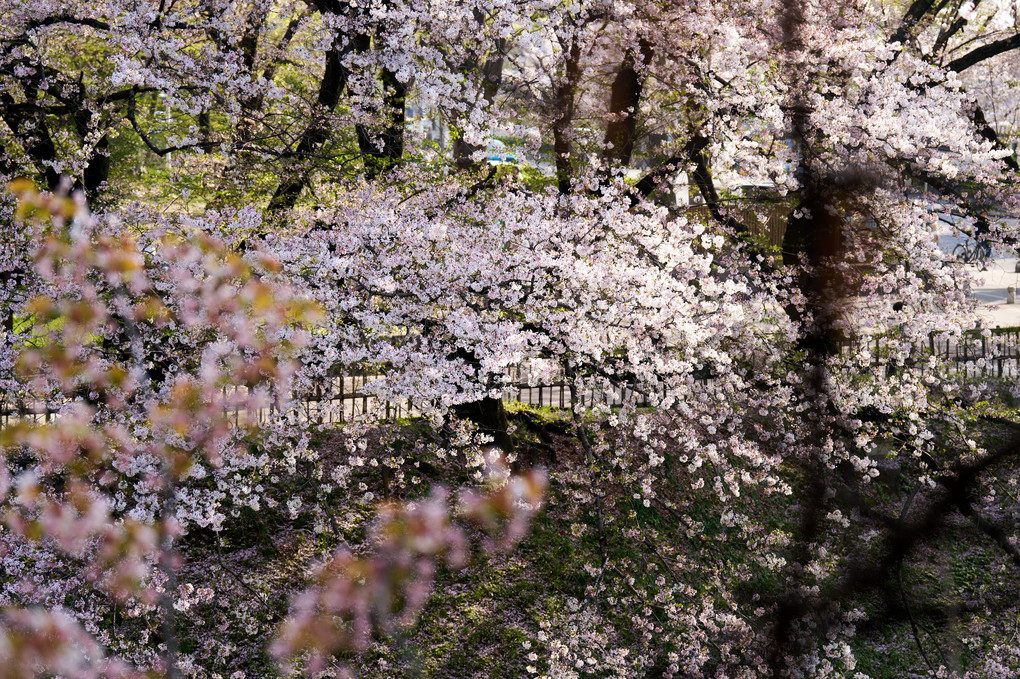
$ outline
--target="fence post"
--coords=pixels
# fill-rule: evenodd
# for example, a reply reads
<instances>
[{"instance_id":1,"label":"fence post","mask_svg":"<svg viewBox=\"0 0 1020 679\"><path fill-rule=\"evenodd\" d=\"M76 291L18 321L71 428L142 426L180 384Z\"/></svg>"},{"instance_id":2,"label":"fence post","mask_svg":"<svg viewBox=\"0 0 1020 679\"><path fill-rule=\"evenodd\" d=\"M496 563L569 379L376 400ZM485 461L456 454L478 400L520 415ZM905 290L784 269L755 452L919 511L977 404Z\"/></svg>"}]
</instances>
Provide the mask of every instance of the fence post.
<instances>
[{"instance_id":1,"label":"fence post","mask_svg":"<svg viewBox=\"0 0 1020 679\"><path fill-rule=\"evenodd\" d=\"M363 415L367 414L368 408L368 397L365 391L365 386L367 383L367 377L363 375L362 378L361 392L362 394Z\"/></svg>"},{"instance_id":2,"label":"fence post","mask_svg":"<svg viewBox=\"0 0 1020 679\"><path fill-rule=\"evenodd\" d=\"M987 376L987 339L982 334L982 341L981 339L982 349L982 354L980 358L984 360L984 364L980 367L982 367L982 375L983 377Z\"/></svg>"},{"instance_id":3,"label":"fence post","mask_svg":"<svg viewBox=\"0 0 1020 679\"><path fill-rule=\"evenodd\" d=\"M339 389L340 421L341 423L345 422L345 399L344 395L345 391L345 376L342 372L339 377L339 382L340 386Z\"/></svg>"}]
</instances>

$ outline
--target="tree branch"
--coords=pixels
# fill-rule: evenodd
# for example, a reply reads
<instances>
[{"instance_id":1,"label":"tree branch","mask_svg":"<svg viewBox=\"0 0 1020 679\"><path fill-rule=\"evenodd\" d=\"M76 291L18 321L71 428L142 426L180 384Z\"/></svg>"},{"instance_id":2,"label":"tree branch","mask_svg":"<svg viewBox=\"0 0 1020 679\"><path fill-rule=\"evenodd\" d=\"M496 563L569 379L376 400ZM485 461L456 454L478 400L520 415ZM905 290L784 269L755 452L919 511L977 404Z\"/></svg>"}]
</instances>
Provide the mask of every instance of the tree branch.
<instances>
[{"instance_id":1,"label":"tree branch","mask_svg":"<svg viewBox=\"0 0 1020 679\"><path fill-rule=\"evenodd\" d=\"M975 49L965 55L951 61L946 67L950 70L959 73L981 62L1020 47L1020 32L1010 37L989 43Z\"/></svg>"}]
</instances>

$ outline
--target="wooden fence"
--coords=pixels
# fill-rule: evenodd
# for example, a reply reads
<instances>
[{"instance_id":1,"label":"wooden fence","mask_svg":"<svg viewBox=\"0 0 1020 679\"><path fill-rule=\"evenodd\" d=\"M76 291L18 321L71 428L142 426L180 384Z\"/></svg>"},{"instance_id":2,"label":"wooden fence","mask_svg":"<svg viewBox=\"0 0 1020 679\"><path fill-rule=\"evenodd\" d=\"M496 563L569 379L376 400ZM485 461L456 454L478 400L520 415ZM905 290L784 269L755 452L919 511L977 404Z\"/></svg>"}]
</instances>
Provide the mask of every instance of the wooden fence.
<instances>
[{"instance_id":1,"label":"wooden fence","mask_svg":"<svg viewBox=\"0 0 1020 679\"><path fill-rule=\"evenodd\" d=\"M329 377L319 382L312 393L293 396L288 412L303 422L341 423L370 416L379 421L393 421L401 418L421 416L421 411L406 400L384 400L366 390L368 383L380 376L367 374ZM507 403L516 402L534 406L554 408L568 408L571 400L570 387L562 378L544 384L532 384L521 380L521 371L516 369L511 372L511 387L502 400ZM51 421L58 413L55 409L31 402L11 400L8 395L0 394L0 429L18 420L29 420L39 423ZM603 404L613 408L628 402L645 403L641 394L625 385L602 390L587 390L577 395L579 403L587 407ZM262 422L279 415L275 407L267 407L253 414L256 422ZM227 413L237 425L248 420L249 414L234 408ZM224 390L223 396L225 402L229 394Z\"/></svg>"},{"instance_id":2,"label":"wooden fence","mask_svg":"<svg viewBox=\"0 0 1020 679\"><path fill-rule=\"evenodd\" d=\"M929 370L928 357L939 359L935 366L944 376L972 379L1020 379L1020 327L1008 327L968 331L961 337L948 336L943 333L931 333L925 341L906 348L901 342L879 336L853 338L840 343L840 353L845 357L858 357L867 361L881 376L908 370Z\"/></svg>"},{"instance_id":3,"label":"wooden fence","mask_svg":"<svg viewBox=\"0 0 1020 679\"><path fill-rule=\"evenodd\" d=\"M899 342L878 336L853 338L840 342L839 351L847 366L871 371L876 378L883 379L902 371L937 371L941 376L980 380L995 379L1020 379L1020 328L995 328L985 332L971 331L959 339L932 333L925 343L908 347ZM302 421L338 423L370 416L382 421L419 416L421 412L406 400L382 400L365 389L377 375L361 374L329 377L318 384L312 393L302 395L292 400L292 413ZM511 386L503 400L541 407L565 408L570 405L570 387L561 376L543 384L530 384L521 369L514 369L509 376ZM0 394L0 428L23 418L39 422L50 421L56 414L55 410L23 401L12 400L8 394ZM578 394L578 402L587 408L599 404L615 408L627 402L639 404L647 402L642 394L624 385L597 390L590 389ZM276 415L274 408L268 408L253 414L258 422ZM248 419L248 413L230 411L237 424ZM927 357L935 357L939 360L933 363Z\"/></svg>"}]
</instances>

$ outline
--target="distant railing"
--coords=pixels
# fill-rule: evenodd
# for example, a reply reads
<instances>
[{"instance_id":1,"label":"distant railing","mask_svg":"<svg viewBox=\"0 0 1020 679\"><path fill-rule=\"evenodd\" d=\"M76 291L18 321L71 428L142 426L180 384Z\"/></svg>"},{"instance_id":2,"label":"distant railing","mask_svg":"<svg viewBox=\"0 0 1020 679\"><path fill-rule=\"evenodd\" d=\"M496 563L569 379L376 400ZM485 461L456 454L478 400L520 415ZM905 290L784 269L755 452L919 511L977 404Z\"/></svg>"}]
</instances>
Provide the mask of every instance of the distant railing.
<instances>
[{"instance_id":1,"label":"distant railing","mask_svg":"<svg viewBox=\"0 0 1020 679\"><path fill-rule=\"evenodd\" d=\"M944 374L948 365L948 376L972 378L987 378L1008 379L1020 377L1020 327L999 327L966 331L962 337L952 336L942 333L930 333L926 341L909 347L909 351L902 352L902 342L878 335L858 337L841 341L839 346L840 354L844 356L858 355L869 359L872 366L885 375L906 370L926 369L928 357L933 356L939 358L939 368Z\"/></svg>"},{"instance_id":2,"label":"distant railing","mask_svg":"<svg viewBox=\"0 0 1020 679\"><path fill-rule=\"evenodd\" d=\"M1012 327L968 332L956 338L939 333L929 334L927 342L904 347L901 342L882 336L862 336L839 341L838 350L843 359L858 358L873 371L876 378L883 379L904 371L929 370L928 356L938 357L936 370L943 376L964 377L968 379L1020 379L1020 328ZM331 375L320 381L311 392L292 398L290 412L298 416L301 421L339 423L371 417L379 421L394 421L401 418L421 416L421 412L406 400L382 399L367 389L369 382L381 376L375 374ZM538 407L567 408L571 403L570 385L560 376L554 376L551 382L531 384L518 367L509 373L510 385L503 397L504 402L515 402ZM578 405L591 408L598 404L616 408L626 403L643 405L648 402L646 396L625 384L596 390L587 389L577 394ZM23 419L48 423L58 412L37 403L11 400L9 394L0 394L0 428ZM279 414L271 406L252 415L260 423ZM228 412L238 424L249 419L248 413L235 410ZM697 381L709 381L710 370Z\"/></svg>"},{"instance_id":3,"label":"distant railing","mask_svg":"<svg viewBox=\"0 0 1020 679\"><path fill-rule=\"evenodd\" d=\"M375 374L335 375L320 380L311 392L295 396L290 400L288 412L306 422L339 423L362 419L369 416L377 421L394 421L401 418L421 416L422 412L406 399L383 399L366 389L369 382L382 376ZM510 384L502 399L506 403L516 402L532 406L567 409L571 403L570 385L560 377L549 383L535 384L523 380L522 370L515 368L510 373ZM38 423L49 422L58 414L57 410L37 402L10 400L8 395L0 395L0 429L18 420L28 420ZM593 407L598 403L617 408L626 402L645 404L644 396L626 385L599 390L588 389L577 393L578 405ZM274 405L251 414L256 422L261 423L280 415ZM249 421L249 413L233 408L227 412L236 424ZM229 391L223 390L224 403L228 401Z\"/></svg>"}]
</instances>

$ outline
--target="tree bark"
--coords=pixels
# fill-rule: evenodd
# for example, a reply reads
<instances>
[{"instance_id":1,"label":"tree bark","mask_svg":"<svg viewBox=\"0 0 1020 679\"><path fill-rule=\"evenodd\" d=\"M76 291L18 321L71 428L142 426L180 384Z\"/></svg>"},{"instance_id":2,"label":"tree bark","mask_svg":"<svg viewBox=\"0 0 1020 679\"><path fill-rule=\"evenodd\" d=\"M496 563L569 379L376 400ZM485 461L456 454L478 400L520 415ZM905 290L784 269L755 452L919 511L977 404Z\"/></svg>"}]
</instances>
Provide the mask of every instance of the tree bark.
<instances>
[{"instance_id":1,"label":"tree bark","mask_svg":"<svg viewBox=\"0 0 1020 679\"><path fill-rule=\"evenodd\" d=\"M316 104L319 109L315 114L316 118L304 131L294 152L294 156L300 159L320 150L328 135L325 119L336 107L341 92L346 85L348 73L341 61L347 52L335 47L326 52L323 76L320 83ZM308 172L302 171L294 177L285 180L279 185L270 202L269 207L270 212L279 212L292 209L308 181Z\"/></svg>"},{"instance_id":2,"label":"tree bark","mask_svg":"<svg viewBox=\"0 0 1020 679\"><path fill-rule=\"evenodd\" d=\"M384 120L382 131L378 139L374 136L369 126L360 124L356 126L359 147L364 159L366 178L371 180L395 165L403 157L404 143L404 128L406 116L406 85L398 80L395 73L387 69L383 69L381 78L384 91L382 116Z\"/></svg>"},{"instance_id":3,"label":"tree bark","mask_svg":"<svg viewBox=\"0 0 1020 679\"><path fill-rule=\"evenodd\" d=\"M570 193L573 168L571 156L572 148L572 125L575 112L575 96L581 73L580 58L581 54L580 45L575 39L571 38L565 48L565 65L564 78L556 91L555 104L559 113L552 126L554 141L554 151L558 190L562 196Z\"/></svg>"},{"instance_id":4,"label":"tree bark","mask_svg":"<svg viewBox=\"0 0 1020 679\"><path fill-rule=\"evenodd\" d=\"M17 105L7 92L0 92L0 114L19 141L49 189L54 190L60 186L60 175L52 168L52 163L56 161L56 148L50 133L45 111L40 107L33 111ZM39 92L32 83L24 83L26 102L34 103Z\"/></svg>"},{"instance_id":5,"label":"tree bark","mask_svg":"<svg viewBox=\"0 0 1020 679\"><path fill-rule=\"evenodd\" d=\"M489 435L493 438L493 444L498 447L505 453L513 452L514 447L512 438L508 431L509 425L505 409L502 400L489 397L481 400L457 406L454 410L457 415L473 422L481 433Z\"/></svg>"},{"instance_id":6,"label":"tree bark","mask_svg":"<svg viewBox=\"0 0 1020 679\"><path fill-rule=\"evenodd\" d=\"M485 106L490 106L494 101L502 84L506 40L501 38L496 41L495 49L486 59L481 69L482 81L482 93ZM465 141L461 133L453 140L452 149L455 166L461 171L476 171L481 169L482 163L474 161L472 155L482 148ZM478 67L476 60L472 59L463 65L463 70L469 73ZM476 11L476 19L481 23L483 19Z\"/></svg>"},{"instance_id":7,"label":"tree bark","mask_svg":"<svg viewBox=\"0 0 1020 679\"><path fill-rule=\"evenodd\" d=\"M473 422L481 433L487 434L493 438L493 443L506 453L513 451L513 441L510 433L505 409L501 399L486 397L481 400L458 405L452 409L455 415ZM461 348L452 354L450 358L459 358L469 365L477 369L480 363L472 351Z\"/></svg>"},{"instance_id":8,"label":"tree bark","mask_svg":"<svg viewBox=\"0 0 1020 679\"><path fill-rule=\"evenodd\" d=\"M605 159L624 167L630 164L635 144L637 115L639 110L643 87L642 79L638 72L633 51L628 50L615 77L611 87L608 123L605 138L606 147ZM642 65L646 65L652 60L652 46L645 40L640 40L640 59Z\"/></svg>"}]
</instances>

